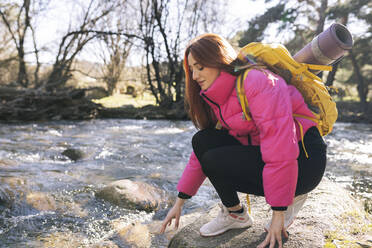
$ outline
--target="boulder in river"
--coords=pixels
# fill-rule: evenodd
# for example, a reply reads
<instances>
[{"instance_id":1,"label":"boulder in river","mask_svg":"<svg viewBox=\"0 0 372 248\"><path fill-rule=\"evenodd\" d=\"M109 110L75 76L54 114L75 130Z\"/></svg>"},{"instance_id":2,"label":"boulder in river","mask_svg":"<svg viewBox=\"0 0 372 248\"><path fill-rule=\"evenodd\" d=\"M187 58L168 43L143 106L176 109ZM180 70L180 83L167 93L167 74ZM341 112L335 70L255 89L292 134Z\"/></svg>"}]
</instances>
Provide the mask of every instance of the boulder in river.
<instances>
[{"instance_id":1,"label":"boulder in river","mask_svg":"<svg viewBox=\"0 0 372 248\"><path fill-rule=\"evenodd\" d=\"M52 211L56 210L56 203L54 199L50 196L42 192L35 192L31 193L28 193L26 197L26 202L34 208L40 211Z\"/></svg>"},{"instance_id":2,"label":"boulder in river","mask_svg":"<svg viewBox=\"0 0 372 248\"><path fill-rule=\"evenodd\" d=\"M158 210L161 206L166 206L168 202L165 191L143 182L136 181L132 181L127 179L116 181L111 183L105 187L96 194L97 197L105 200L115 205L133 209L148 211Z\"/></svg>"},{"instance_id":3,"label":"boulder in river","mask_svg":"<svg viewBox=\"0 0 372 248\"><path fill-rule=\"evenodd\" d=\"M12 204L11 198L6 190L0 185L0 211L3 208L9 208Z\"/></svg>"},{"instance_id":4,"label":"boulder in river","mask_svg":"<svg viewBox=\"0 0 372 248\"><path fill-rule=\"evenodd\" d=\"M285 248L312 247L371 247L372 243L371 241L372 227L370 223L372 219L357 200L350 196L350 193L335 183L328 180L324 179L317 189L310 193L307 201L294 222L288 229L290 234L289 239L285 241ZM263 197L251 197L252 207L254 222L253 226L247 229L231 230L219 236L206 238L200 236L199 231L201 226L216 216L220 208L216 205L208 214L204 214L194 222L181 229L172 239L169 244L168 248L181 247L196 247L200 248L231 247L255 247L264 240L266 234L263 227L271 218L271 212Z\"/></svg>"},{"instance_id":5,"label":"boulder in river","mask_svg":"<svg viewBox=\"0 0 372 248\"><path fill-rule=\"evenodd\" d=\"M144 248L151 247L151 238L150 233L147 226L140 223L133 223L126 226L118 231L118 234L120 238L124 243L128 243L133 247Z\"/></svg>"},{"instance_id":6,"label":"boulder in river","mask_svg":"<svg viewBox=\"0 0 372 248\"><path fill-rule=\"evenodd\" d=\"M84 153L81 150L70 148L67 149L62 152L62 156L63 155L69 158L70 160L75 161L82 159L84 157Z\"/></svg>"}]
</instances>

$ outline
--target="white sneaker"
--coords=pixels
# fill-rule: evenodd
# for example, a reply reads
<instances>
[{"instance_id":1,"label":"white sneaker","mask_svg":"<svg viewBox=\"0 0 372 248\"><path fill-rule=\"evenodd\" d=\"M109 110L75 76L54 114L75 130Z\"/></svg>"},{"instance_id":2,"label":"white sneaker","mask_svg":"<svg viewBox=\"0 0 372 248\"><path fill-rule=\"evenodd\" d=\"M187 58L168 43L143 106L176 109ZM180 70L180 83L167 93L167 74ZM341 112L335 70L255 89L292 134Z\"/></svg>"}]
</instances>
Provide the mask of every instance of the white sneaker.
<instances>
[{"instance_id":1,"label":"white sneaker","mask_svg":"<svg viewBox=\"0 0 372 248\"><path fill-rule=\"evenodd\" d=\"M250 227L253 223L253 219L248 213L246 208L243 204L243 209L244 209L243 213L239 214L235 213L229 213L228 209L222 204L219 204L221 210L216 218L204 225L200 229L200 235L205 237L210 236L215 236L223 233L231 229L235 229L244 228Z\"/></svg>"},{"instance_id":2,"label":"white sneaker","mask_svg":"<svg viewBox=\"0 0 372 248\"><path fill-rule=\"evenodd\" d=\"M288 207L285 213L284 226L286 230L291 224L292 224L298 213L304 204L307 198L308 194L307 193L298 196L294 198L292 205L288 206ZM266 224L265 229L267 231L268 231L270 227L271 223L271 221L270 221Z\"/></svg>"}]
</instances>

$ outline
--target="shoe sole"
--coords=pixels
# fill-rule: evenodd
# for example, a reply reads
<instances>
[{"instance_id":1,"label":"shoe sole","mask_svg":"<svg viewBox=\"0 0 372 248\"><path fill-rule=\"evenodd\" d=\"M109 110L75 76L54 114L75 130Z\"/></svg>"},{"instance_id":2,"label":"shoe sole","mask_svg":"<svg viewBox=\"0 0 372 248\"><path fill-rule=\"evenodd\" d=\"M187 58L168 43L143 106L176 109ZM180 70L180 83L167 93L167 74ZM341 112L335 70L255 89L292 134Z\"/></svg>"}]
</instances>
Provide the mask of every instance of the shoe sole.
<instances>
[{"instance_id":1,"label":"shoe sole","mask_svg":"<svg viewBox=\"0 0 372 248\"><path fill-rule=\"evenodd\" d=\"M235 229L242 229L251 227L253 223L251 223L246 226L238 227L230 227L226 229L221 229L223 230L214 233L208 234L202 234L199 230L200 235L203 237L211 237L220 235L230 230Z\"/></svg>"}]
</instances>

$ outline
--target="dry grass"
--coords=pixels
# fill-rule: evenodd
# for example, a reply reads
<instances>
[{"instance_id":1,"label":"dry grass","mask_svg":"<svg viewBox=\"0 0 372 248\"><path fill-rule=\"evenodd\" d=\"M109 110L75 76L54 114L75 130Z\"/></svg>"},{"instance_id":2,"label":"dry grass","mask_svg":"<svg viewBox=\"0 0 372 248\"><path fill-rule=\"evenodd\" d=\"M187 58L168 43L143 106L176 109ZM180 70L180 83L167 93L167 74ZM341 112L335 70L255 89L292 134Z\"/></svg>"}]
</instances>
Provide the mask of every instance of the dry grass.
<instances>
[{"instance_id":1,"label":"dry grass","mask_svg":"<svg viewBox=\"0 0 372 248\"><path fill-rule=\"evenodd\" d=\"M116 108L121 107L127 105L132 105L135 107L142 107L146 105L156 105L156 103L155 99L152 95L148 93L144 93L144 95L143 96L139 96L135 98L130 95L120 94L116 94L112 96L107 97L95 100L92 100L96 103L102 104L104 107L109 108Z\"/></svg>"}]
</instances>

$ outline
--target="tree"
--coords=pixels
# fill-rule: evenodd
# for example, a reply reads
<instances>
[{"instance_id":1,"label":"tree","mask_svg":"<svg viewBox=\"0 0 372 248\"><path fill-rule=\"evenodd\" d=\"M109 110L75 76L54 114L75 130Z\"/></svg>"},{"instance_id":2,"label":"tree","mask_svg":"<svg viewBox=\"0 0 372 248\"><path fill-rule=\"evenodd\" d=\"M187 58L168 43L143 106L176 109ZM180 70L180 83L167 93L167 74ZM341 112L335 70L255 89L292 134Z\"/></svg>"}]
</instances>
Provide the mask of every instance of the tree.
<instances>
[{"instance_id":1,"label":"tree","mask_svg":"<svg viewBox=\"0 0 372 248\"><path fill-rule=\"evenodd\" d=\"M367 0L358 0L356 1L344 1L331 8L329 12L330 18L334 20L341 19L346 24L351 21L358 21L366 26L366 32L359 36L354 37L354 45L352 50L345 59L349 59L351 63L353 73L345 82L352 83L357 82L357 89L360 101L361 110L366 114L368 110L368 94L372 79L372 63L371 59L372 53L370 48L372 45L372 3Z\"/></svg>"},{"instance_id":2,"label":"tree","mask_svg":"<svg viewBox=\"0 0 372 248\"><path fill-rule=\"evenodd\" d=\"M59 87L63 87L72 76L72 65L75 58L89 42L101 35L99 31L96 31L96 27L98 26L99 22L103 20L103 17L107 16L115 7L116 3L114 2L103 5L99 0L91 0L86 8L83 8L83 11L81 23L74 28L75 29L70 28L60 41L58 51L54 63L44 86L46 90L51 91Z\"/></svg>"},{"instance_id":3,"label":"tree","mask_svg":"<svg viewBox=\"0 0 372 248\"><path fill-rule=\"evenodd\" d=\"M117 84L122 77L127 59L133 46L133 39L122 34L125 32L131 31L131 26L134 26L130 18L121 18L124 12L126 16L131 16L131 11L128 5L127 1L123 1L112 13L104 18L105 21L102 24L102 30L111 30L109 31L116 34L98 36L100 47L98 55L103 62L103 66L101 68L103 77L102 78L107 85L108 93L112 96Z\"/></svg>"},{"instance_id":4,"label":"tree","mask_svg":"<svg viewBox=\"0 0 372 248\"><path fill-rule=\"evenodd\" d=\"M349 66L353 73L349 79L342 82L357 82L357 87L362 109L367 112L367 98L369 90L369 83L371 80L371 49L371 39L372 5L371 1L365 0L350 1L352 0L334 2L330 5L329 1L325 0L320 1L306 0L299 0L295 1L280 1L273 7L269 9L262 15L256 17L249 23L251 24L249 29L239 33L240 37L240 46L255 39L259 41L264 38L270 25L278 25L278 33L292 34L287 36L291 39L275 41L284 43L292 54L299 50L318 34L322 32L326 23L335 21L340 22L345 25L349 25L350 22L357 22L367 27L365 33L359 37L354 37L355 40L353 50L347 54L341 62L336 64L332 72L328 74L326 84L332 85L338 68L345 68Z\"/></svg>"},{"instance_id":5,"label":"tree","mask_svg":"<svg viewBox=\"0 0 372 248\"><path fill-rule=\"evenodd\" d=\"M184 47L185 43L195 36L200 30L208 31L208 28L219 21L217 13L224 6L218 1L204 1L200 0L186 1L179 1L175 0L171 1L161 0L141 0L136 8L139 8L139 15L138 26L143 47L145 51L146 69L147 79L149 87L157 102L161 106L170 108L173 103L182 101L184 88L182 62L181 47Z\"/></svg>"},{"instance_id":6,"label":"tree","mask_svg":"<svg viewBox=\"0 0 372 248\"><path fill-rule=\"evenodd\" d=\"M31 26L30 5L30 0L25 0L20 4L11 2L0 5L0 14L1 18L11 37L17 50L18 72L17 83L23 87L28 87L29 81L27 74L25 58L25 40L27 32L29 32Z\"/></svg>"},{"instance_id":7,"label":"tree","mask_svg":"<svg viewBox=\"0 0 372 248\"><path fill-rule=\"evenodd\" d=\"M0 84L6 84L10 82L16 82L17 78L16 76L17 72L17 67L16 63L17 59L17 54L15 48L14 48L12 39L5 25L0 21L0 43L2 44L0 47Z\"/></svg>"}]
</instances>

